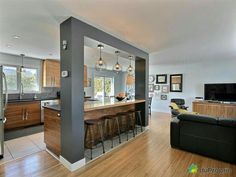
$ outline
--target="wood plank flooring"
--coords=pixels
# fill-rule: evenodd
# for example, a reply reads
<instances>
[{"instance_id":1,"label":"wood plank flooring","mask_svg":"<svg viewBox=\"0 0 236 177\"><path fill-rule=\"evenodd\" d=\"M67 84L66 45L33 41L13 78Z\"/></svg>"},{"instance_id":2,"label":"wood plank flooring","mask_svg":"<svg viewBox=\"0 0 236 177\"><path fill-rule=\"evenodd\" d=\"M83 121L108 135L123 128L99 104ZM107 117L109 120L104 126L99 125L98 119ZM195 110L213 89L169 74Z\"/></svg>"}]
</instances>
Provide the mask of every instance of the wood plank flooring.
<instances>
[{"instance_id":1,"label":"wood plank flooring","mask_svg":"<svg viewBox=\"0 0 236 177\"><path fill-rule=\"evenodd\" d=\"M169 141L169 126L170 118L169 114L159 113L153 113L150 124L150 128L149 130L121 148L115 150L92 162L81 169L72 173L70 172L62 165L45 151L41 152L1 165L0 166L0 176L15 177L15 176L24 177L63 177L68 176L72 177L76 176L83 177L155 177L183 177L187 176L202 177L236 177L236 165L229 164L223 162L198 155L175 149L171 149ZM199 168L228 168L232 171L228 173L220 174L204 173L188 174L187 169L192 163L197 164Z\"/></svg>"}]
</instances>

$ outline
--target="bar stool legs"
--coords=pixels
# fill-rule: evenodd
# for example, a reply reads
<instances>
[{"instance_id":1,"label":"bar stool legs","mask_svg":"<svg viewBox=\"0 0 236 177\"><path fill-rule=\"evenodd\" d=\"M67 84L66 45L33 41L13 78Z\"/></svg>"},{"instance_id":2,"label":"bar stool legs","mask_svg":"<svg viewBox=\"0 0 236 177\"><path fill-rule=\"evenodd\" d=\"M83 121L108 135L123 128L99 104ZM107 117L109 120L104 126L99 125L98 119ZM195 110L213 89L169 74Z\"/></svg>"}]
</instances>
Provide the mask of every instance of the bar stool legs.
<instances>
[{"instance_id":1,"label":"bar stool legs","mask_svg":"<svg viewBox=\"0 0 236 177\"><path fill-rule=\"evenodd\" d=\"M85 133L84 142L86 147L87 143L90 150L91 157L90 158L92 161L93 157L93 148L95 141L94 132L92 131L95 125L97 126L98 131L100 135L100 137L99 141L101 141L103 150L103 153L105 153L104 141L103 128L103 121L101 120L85 120ZM86 142L88 134L89 132L89 138L88 142Z\"/></svg>"},{"instance_id":2,"label":"bar stool legs","mask_svg":"<svg viewBox=\"0 0 236 177\"><path fill-rule=\"evenodd\" d=\"M141 132L143 132L143 128L141 116L141 111L140 110L136 111L136 116L137 114L136 121L140 123L141 128ZM137 125L136 127L136 135L137 133Z\"/></svg>"},{"instance_id":3,"label":"bar stool legs","mask_svg":"<svg viewBox=\"0 0 236 177\"><path fill-rule=\"evenodd\" d=\"M114 145L113 140L113 139L115 135L115 124L117 127L119 142L120 144L121 142L120 129L118 117L117 115L108 115L105 119L105 126L106 128L108 123L109 127L109 128L111 132L111 140L112 143L111 146L112 149Z\"/></svg>"}]
</instances>

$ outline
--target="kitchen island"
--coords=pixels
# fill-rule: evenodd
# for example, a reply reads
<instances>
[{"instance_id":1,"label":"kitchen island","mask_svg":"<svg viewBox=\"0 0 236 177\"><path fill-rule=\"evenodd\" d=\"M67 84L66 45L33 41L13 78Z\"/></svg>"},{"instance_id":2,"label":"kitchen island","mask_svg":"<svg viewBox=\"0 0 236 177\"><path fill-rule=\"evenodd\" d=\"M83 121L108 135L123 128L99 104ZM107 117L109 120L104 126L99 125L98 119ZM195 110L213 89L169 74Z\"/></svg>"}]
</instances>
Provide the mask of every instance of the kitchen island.
<instances>
[{"instance_id":1,"label":"kitchen island","mask_svg":"<svg viewBox=\"0 0 236 177\"><path fill-rule=\"evenodd\" d=\"M85 120L90 119L95 119L108 114L115 114L121 112L125 112L132 109L135 109L135 105L140 103L144 103L146 101L144 100L133 100L121 101L119 102L114 99L106 99L108 100L96 101L86 101L84 104L84 118ZM47 106L44 106L45 115L44 119L45 123L44 140L46 144L47 149L54 153L55 155L59 156L60 154L60 146L61 141L60 139L61 135L60 122L60 113L61 109L60 105L51 105Z\"/></svg>"}]
</instances>

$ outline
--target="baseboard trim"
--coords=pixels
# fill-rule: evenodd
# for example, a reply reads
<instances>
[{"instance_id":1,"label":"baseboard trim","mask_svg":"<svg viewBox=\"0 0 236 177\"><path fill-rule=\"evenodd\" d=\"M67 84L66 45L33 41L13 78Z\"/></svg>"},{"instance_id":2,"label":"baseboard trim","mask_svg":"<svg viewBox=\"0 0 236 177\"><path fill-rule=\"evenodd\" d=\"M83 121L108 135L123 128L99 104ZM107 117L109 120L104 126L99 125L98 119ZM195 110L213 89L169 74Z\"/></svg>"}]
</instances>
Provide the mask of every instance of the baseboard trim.
<instances>
[{"instance_id":1,"label":"baseboard trim","mask_svg":"<svg viewBox=\"0 0 236 177\"><path fill-rule=\"evenodd\" d=\"M84 166L85 166L86 162L85 164L85 158L82 159L74 163L71 163L63 157L61 155L60 157L60 161L66 168L72 172L79 169L80 168Z\"/></svg>"},{"instance_id":2,"label":"baseboard trim","mask_svg":"<svg viewBox=\"0 0 236 177\"><path fill-rule=\"evenodd\" d=\"M59 160L58 156L56 155L47 148L46 147L46 152L47 152L56 159Z\"/></svg>"}]
</instances>

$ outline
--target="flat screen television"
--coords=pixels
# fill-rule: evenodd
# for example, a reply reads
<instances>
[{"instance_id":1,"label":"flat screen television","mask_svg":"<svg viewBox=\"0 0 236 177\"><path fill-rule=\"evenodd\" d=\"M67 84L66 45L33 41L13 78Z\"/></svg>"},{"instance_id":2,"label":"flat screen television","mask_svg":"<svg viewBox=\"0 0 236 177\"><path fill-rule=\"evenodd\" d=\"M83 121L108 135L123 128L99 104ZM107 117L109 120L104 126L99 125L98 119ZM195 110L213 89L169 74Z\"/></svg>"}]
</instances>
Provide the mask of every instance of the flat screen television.
<instances>
[{"instance_id":1,"label":"flat screen television","mask_svg":"<svg viewBox=\"0 0 236 177\"><path fill-rule=\"evenodd\" d=\"M204 89L205 100L212 100L221 101L232 102L236 102L236 83L227 83L223 84L219 83L220 84L205 84Z\"/></svg>"}]
</instances>

